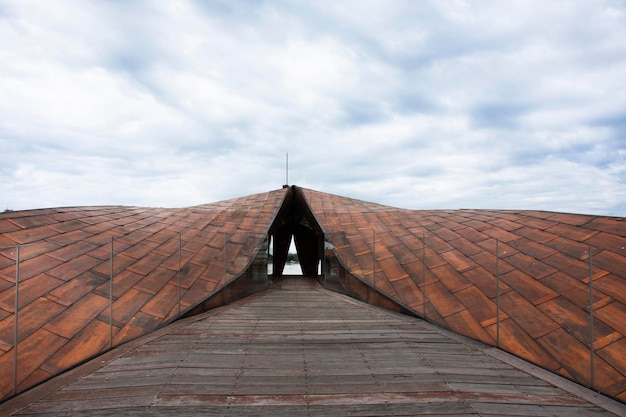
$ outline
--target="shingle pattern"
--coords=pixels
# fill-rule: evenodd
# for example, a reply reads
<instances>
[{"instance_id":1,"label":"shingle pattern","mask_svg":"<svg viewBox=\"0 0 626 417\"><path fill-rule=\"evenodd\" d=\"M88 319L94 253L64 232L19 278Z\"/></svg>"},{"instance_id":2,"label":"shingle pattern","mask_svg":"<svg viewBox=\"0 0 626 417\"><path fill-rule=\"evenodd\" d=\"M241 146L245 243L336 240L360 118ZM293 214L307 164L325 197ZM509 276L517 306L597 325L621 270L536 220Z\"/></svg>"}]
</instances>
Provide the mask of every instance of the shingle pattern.
<instances>
[{"instance_id":1,"label":"shingle pattern","mask_svg":"<svg viewBox=\"0 0 626 417\"><path fill-rule=\"evenodd\" d=\"M588 386L592 384L590 345L590 302L589 279L591 275L593 290L593 369L593 388L626 402L626 220L617 218L537 211L487 210L404 210L306 189L304 193L313 212L322 227L338 258L347 271L373 286L415 313L456 332L499 347L549 370Z\"/></svg>"},{"instance_id":2,"label":"shingle pattern","mask_svg":"<svg viewBox=\"0 0 626 417\"><path fill-rule=\"evenodd\" d=\"M19 244L18 393L101 352L154 330L178 316L180 287L180 311L185 311L200 302L238 276L250 263L257 249L266 237L268 228L285 198L285 189L195 207L176 209L108 206L47 209L0 213L0 399L11 395L14 389L15 289L17 248ZM113 274L113 292L110 298L111 276Z\"/></svg>"},{"instance_id":3,"label":"shingle pattern","mask_svg":"<svg viewBox=\"0 0 626 417\"><path fill-rule=\"evenodd\" d=\"M617 218L534 211L476 210L406 210L304 189L304 194L336 257L350 274L371 285L416 314L459 333L499 347L545 368L626 402L626 220ZM179 303L183 311L201 302L246 269L273 223L290 189L283 189L236 199L183 209L124 207L89 207L44 209L0 214L0 397L11 395L13 387L16 247L20 245L19 340L18 392L107 349L157 329L177 316ZM593 306L594 373L592 385L589 323ZM113 277L113 316L109 312L111 264ZM589 295L589 277L593 282L593 304Z\"/></svg>"}]
</instances>

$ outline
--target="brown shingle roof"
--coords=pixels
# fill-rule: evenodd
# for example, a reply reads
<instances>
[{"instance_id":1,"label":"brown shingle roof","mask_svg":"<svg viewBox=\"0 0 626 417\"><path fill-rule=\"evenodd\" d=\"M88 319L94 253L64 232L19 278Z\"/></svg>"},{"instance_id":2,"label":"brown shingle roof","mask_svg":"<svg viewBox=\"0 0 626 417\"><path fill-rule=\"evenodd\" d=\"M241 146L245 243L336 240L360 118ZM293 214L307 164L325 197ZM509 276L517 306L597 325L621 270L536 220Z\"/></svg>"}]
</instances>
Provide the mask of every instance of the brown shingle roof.
<instances>
[{"instance_id":1,"label":"brown shingle roof","mask_svg":"<svg viewBox=\"0 0 626 417\"><path fill-rule=\"evenodd\" d=\"M623 356L626 315L626 220L617 218L533 211L489 210L405 210L306 189L300 189L339 262L351 276L374 287L410 311L444 327L503 349L587 386L591 384L589 337L589 249L592 254L595 365L593 387L626 402L626 360ZM278 216L286 215L283 205L293 188L183 209L165 209L130 207L88 207L36 210L0 214L0 370L0 397L13 393L13 341L16 245L20 244L20 364L18 372L19 391L110 347L109 320L113 321L113 346L157 329L178 314L178 268L181 263L181 308L185 310L202 301L244 270ZM113 317L109 312L110 238L114 238ZM48 349L36 349L43 342Z\"/></svg>"},{"instance_id":2,"label":"brown shingle roof","mask_svg":"<svg viewBox=\"0 0 626 417\"><path fill-rule=\"evenodd\" d=\"M496 345L496 257L500 284L500 347L534 363L586 385L591 385L589 336L589 253L591 249L594 292L594 333L595 363L594 388L626 402L626 358L617 354L624 345L626 314L626 220L618 218L532 211L490 210L404 210L305 189L304 193L328 240L335 246L337 256L349 272L376 287L420 316L425 309L427 319L462 334L492 345ZM423 305L423 290L426 294L427 306ZM426 246L422 255L422 238ZM425 261L425 280L422 272Z\"/></svg>"},{"instance_id":3,"label":"brown shingle roof","mask_svg":"<svg viewBox=\"0 0 626 417\"><path fill-rule=\"evenodd\" d=\"M16 246L21 244L19 270L20 283L19 300L18 392L109 348L111 344L109 306L111 263L111 239L113 239L113 289L112 344L117 345L158 328L178 314L179 235L182 246L180 251L181 279L181 306L183 311L202 301L247 267L285 197L285 189L215 203L180 209L125 207L78 207L0 213L0 370L0 399L13 393L16 253Z\"/></svg>"}]
</instances>

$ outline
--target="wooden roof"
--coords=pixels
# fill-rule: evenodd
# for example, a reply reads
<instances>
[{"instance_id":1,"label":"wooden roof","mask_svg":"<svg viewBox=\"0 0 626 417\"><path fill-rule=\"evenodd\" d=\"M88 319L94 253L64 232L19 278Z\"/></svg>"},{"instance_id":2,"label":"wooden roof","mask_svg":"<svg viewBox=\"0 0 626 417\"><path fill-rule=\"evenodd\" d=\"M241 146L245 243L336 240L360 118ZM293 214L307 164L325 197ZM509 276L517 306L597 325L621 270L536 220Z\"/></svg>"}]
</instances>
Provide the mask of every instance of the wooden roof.
<instances>
[{"instance_id":1,"label":"wooden roof","mask_svg":"<svg viewBox=\"0 0 626 417\"><path fill-rule=\"evenodd\" d=\"M405 210L300 188L339 262L355 277L371 285L416 314L459 333L503 349L552 371L626 402L626 220L619 218L533 211L473 210ZM245 270L280 213L288 211L283 205L293 188L283 189L222 202L181 209L126 207L86 207L49 209L0 213L0 398L13 394L16 245L20 245L19 342L18 392L103 351L163 326L179 314L178 279L181 291L180 307L183 311L201 302ZM592 254L594 371L592 385L589 320L589 250ZM113 237L113 325L110 333L109 286ZM499 282L499 297L496 288L496 276Z\"/></svg>"},{"instance_id":2,"label":"wooden roof","mask_svg":"<svg viewBox=\"0 0 626 417\"><path fill-rule=\"evenodd\" d=\"M0 218L0 370L0 398L11 395L14 389L14 353L16 245L20 245L19 298L18 393L103 351L157 329L178 315L178 281L180 277L180 307L182 311L202 301L246 268L256 249L265 238L269 226L285 198L286 190L279 190L190 208L176 209L129 207L93 207L57 208L1 213ZM113 238L113 326L110 332L110 309L111 243Z\"/></svg>"},{"instance_id":3,"label":"wooden roof","mask_svg":"<svg viewBox=\"0 0 626 417\"><path fill-rule=\"evenodd\" d=\"M405 210L304 189L310 207L325 231L326 240L333 244L337 256L349 271L377 288L415 313L456 332L501 348L551 371L575 380L584 385L591 386L589 263L590 250L592 258L594 370L592 387L626 402L626 223L625 219L607 217L523 210ZM499 282L500 301L499 344L497 340L497 275Z\"/></svg>"},{"instance_id":4,"label":"wooden roof","mask_svg":"<svg viewBox=\"0 0 626 417\"><path fill-rule=\"evenodd\" d=\"M313 278L290 277L275 280L272 289L223 308L181 321L116 349L4 405L6 414L25 416L101 415L166 416L390 416L394 415L519 416L614 416L626 413L625 406L488 346L453 334L422 320L389 312L322 289Z\"/></svg>"}]
</instances>

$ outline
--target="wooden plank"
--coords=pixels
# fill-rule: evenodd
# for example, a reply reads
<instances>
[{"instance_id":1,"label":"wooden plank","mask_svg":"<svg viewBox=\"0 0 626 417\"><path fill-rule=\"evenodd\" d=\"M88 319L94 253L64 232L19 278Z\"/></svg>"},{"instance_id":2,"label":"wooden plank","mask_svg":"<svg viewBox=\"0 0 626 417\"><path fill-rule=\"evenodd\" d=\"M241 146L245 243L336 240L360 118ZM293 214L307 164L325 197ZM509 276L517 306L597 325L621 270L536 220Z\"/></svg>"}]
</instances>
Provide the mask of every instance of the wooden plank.
<instances>
[{"instance_id":1,"label":"wooden plank","mask_svg":"<svg viewBox=\"0 0 626 417\"><path fill-rule=\"evenodd\" d=\"M20 281L24 281L42 273L63 263L63 261L54 258L46 255L43 255L32 258L20 263L19 269ZM7 276L15 277L15 271L16 267L14 263L12 266L7 267L0 271Z\"/></svg>"},{"instance_id":2,"label":"wooden plank","mask_svg":"<svg viewBox=\"0 0 626 417\"><path fill-rule=\"evenodd\" d=\"M527 238L538 243L545 243L550 241L558 237L558 235L551 233L545 231L534 227L524 227L515 231L516 234Z\"/></svg>"},{"instance_id":3,"label":"wooden plank","mask_svg":"<svg viewBox=\"0 0 626 417\"><path fill-rule=\"evenodd\" d=\"M518 219L518 222L526 226L538 229L544 230L550 228L558 223L554 221L546 220L544 219L549 216L545 213L531 212L520 213L529 216Z\"/></svg>"},{"instance_id":4,"label":"wooden plank","mask_svg":"<svg viewBox=\"0 0 626 417\"><path fill-rule=\"evenodd\" d=\"M493 238L506 243L510 242L519 238L519 236L515 234L505 230L497 227L494 227L490 229L482 230L482 232L488 235Z\"/></svg>"},{"instance_id":5,"label":"wooden plank","mask_svg":"<svg viewBox=\"0 0 626 417\"><path fill-rule=\"evenodd\" d=\"M595 218L592 216L576 214L564 213L555 213L547 219L551 220L556 221L560 223L565 223L566 225L570 225L575 226L582 225L589 222Z\"/></svg>"},{"instance_id":6,"label":"wooden plank","mask_svg":"<svg viewBox=\"0 0 626 417\"><path fill-rule=\"evenodd\" d=\"M622 335L626 334L626 305L618 301L614 301L606 306L594 311L594 317L618 331Z\"/></svg>"},{"instance_id":7,"label":"wooden plank","mask_svg":"<svg viewBox=\"0 0 626 417\"><path fill-rule=\"evenodd\" d=\"M453 293L466 288L473 286L466 278L450 265L444 265L430 270L435 277L442 283L443 283L448 290Z\"/></svg>"},{"instance_id":8,"label":"wooden plank","mask_svg":"<svg viewBox=\"0 0 626 417\"><path fill-rule=\"evenodd\" d=\"M626 287L624 284L624 277L620 277L613 274L609 274L599 279L593 281L594 297L594 306L598 299L601 299L610 293L612 297L626 305ZM587 285L584 286L588 289Z\"/></svg>"},{"instance_id":9,"label":"wooden plank","mask_svg":"<svg viewBox=\"0 0 626 417\"><path fill-rule=\"evenodd\" d=\"M127 268L131 265L136 262L135 258L128 256L122 253L115 253L113 259L113 274L116 276ZM106 258L107 262L103 262L97 266L91 269L94 272L96 272L104 276L110 276L111 272L110 253L110 247L108 248L106 247L110 245L104 245L100 250L106 251Z\"/></svg>"},{"instance_id":10,"label":"wooden plank","mask_svg":"<svg viewBox=\"0 0 626 417\"><path fill-rule=\"evenodd\" d=\"M583 227L576 226L569 224L560 223L546 230L547 232L556 234L560 236L565 237L580 242L582 242L599 233L597 231L588 229Z\"/></svg>"},{"instance_id":11,"label":"wooden plank","mask_svg":"<svg viewBox=\"0 0 626 417\"><path fill-rule=\"evenodd\" d=\"M81 274L98 265L104 262L100 259L84 254L65 262L58 266L49 270L47 273L57 278L67 281L77 277Z\"/></svg>"},{"instance_id":12,"label":"wooden plank","mask_svg":"<svg viewBox=\"0 0 626 417\"><path fill-rule=\"evenodd\" d=\"M559 328L559 325L546 315L534 305L515 291L510 291L500 297L501 309L518 324L531 338L536 339Z\"/></svg>"},{"instance_id":13,"label":"wooden plank","mask_svg":"<svg viewBox=\"0 0 626 417\"><path fill-rule=\"evenodd\" d=\"M522 224L509 220L503 218L499 218L499 219L489 221L489 223L497 227L510 232L518 229L522 227ZM518 220L517 216L515 220Z\"/></svg>"},{"instance_id":14,"label":"wooden plank","mask_svg":"<svg viewBox=\"0 0 626 417\"><path fill-rule=\"evenodd\" d=\"M542 304L538 307L547 314L554 320L559 323L562 328L582 343L588 346L590 346L589 313L563 297L559 297ZM594 324L594 343L601 339L611 336L615 331L597 319Z\"/></svg>"},{"instance_id":15,"label":"wooden plank","mask_svg":"<svg viewBox=\"0 0 626 417\"><path fill-rule=\"evenodd\" d=\"M496 322L496 313L497 309L495 303L476 287L473 286L458 292L457 297L465 307L480 324L484 327L491 325ZM500 319L502 320L506 318L506 314L502 313Z\"/></svg>"},{"instance_id":16,"label":"wooden plank","mask_svg":"<svg viewBox=\"0 0 626 417\"><path fill-rule=\"evenodd\" d=\"M392 256L382 259L378 258L378 264L383 273L379 274L377 270L377 275L381 275L386 276L387 280L391 282L408 277L407 272L402 265L398 262L396 258Z\"/></svg>"},{"instance_id":17,"label":"wooden plank","mask_svg":"<svg viewBox=\"0 0 626 417\"><path fill-rule=\"evenodd\" d=\"M541 244L526 238L520 238L520 239L510 242L511 246L517 249L524 254L529 256L540 260L549 256L557 252L557 250L553 248L543 244Z\"/></svg>"},{"instance_id":18,"label":"wooden plank","mask_svg":"<svg viewBox=\"0 0 626 417\"><path fill-rule=\"evenodd\" d=\"M87 226L88 224L78 219L72 219L70 220L64 221L56 223L51 223L47 226L59 232L64 234L80 229Z\"/></svg>"},{"instance_id":19,"label":"wooden plank","mask_svg":"<svg viewBox=\"0 0 626 417\"><path fill-rule=\"evenodd\" d=\"M91 291L101 285L108 279L104 276L87 271L79 276L59 286L48 294L47 297L52 300L67 307L74 303ZM48 281L56 280L52 277L47 277Z\"/></svg>"},{"instance_id":20,"label":"wooden plank","mask_svg":"<svg viewBox=\"0 0 626 417\"><path fill-rule=\"evenodd\" d=\"M150 299L142 308L144 312L159 318L163 319L167 317L174 307L178 305L177 295L178 289L175 285L167 284L162 288L158 294Z\"/></svg>"},{"instance_id":21,"label":"wooden plank","mask_svg":"<svg viewBox=\"0 0 626 417\"><path fill-rule=\"evenodd\" d=\"M433 284L427 285L425 290L428 303L433 305L433 306L442 317L444 317L464 310L463 305L458 300L444 285L439 282Z\"/></svg>"},{"instance_id":22,"label":"wooden plank","mask_svg":"<svg viewBox=\"0 0 626 417\"><path fill-rule=\"evenodd\" d=\"M622 337L615 342L608 345L597 351L598 355L614 366L619 371L623 374L626 374L626 358L623 353L626 352L626 338Z\"/></svg>"},{"instance_id":23,"label":"wooden plank","mask_svg":"<svg viewBox=\"0 0 626 417\"><path fill-rule=\"evenodd\" d=\"M96 319L92 321L68 342L63 345L51 358L42 365L42 369L52 374L56 374L73 366L101 352L107 345L110 341L109 336L109 324Z\"/></svg>"},{"instance_id":24,"label":"wooden plank","mask_svg":"<svg viewBox=\"0 0 626 417\"><path fill-rule=\"evenodd\" d=\"M153 252L147 254L127 268L134 272L144 275L148 275L168 257Z\"/></svg>"},{"instance_id":25,"label":"wooden plank","mask_svg":"<svg viewBox=\"0 0 626 417\"><path fill-rule=\"evenodd\" d=\"M153 336L122 346L105 358L85 365L90 374L77 373L60 385L64 389L48 391L42 398L24 404L20 415L75 413L88 416L102 413L168 415L424 415L476 415L480 409L504 416L527 412L531 415L541 408L546 413L571 411L570 415L611 415L607 411L488 354L479 345L448 334L423 321L381 310L323 290L305 278L276 280L273 289L230 306L176 323ZM57 353L43 368L51 371L64 356L69 361L82 350L93 351L95 345L106 343L104 339L90 341L86 328L71 350ZM462 325L466 318L454 314L446 318ZM105 330L106 325L100 322L94 324Z\"/></svg>"},{"instance_id":26,"label":"wooden plank","mask_svg":"<svg viewBox=\"0 0 626 417\"><path fill-rule=\"evenodd\" d=\"M19 284L19 308L26 306L40 297L44 296L47 292L64 284L64 281L55 278L44 274L40 274ZM0 307L7 311L11 312L15 312L15 284L11 283L5 290L0 292ZM7 281L2 280L3 283Z\"/></svg>"},{"instance_id":27,"label":"wooden plank","mask_svg":"<svg viewBox=\"0 0 626 417\"><path fill-rule=\"evenodd\" d=\"M471 227L466 227L455 230L455 232L471 242L476 243L485 240L489 238L489 236Z\"/></svg>"},{"instance_id":28,"label":"wooden plank","mask_svg":"<svg viewBox=\"0 0 626 417\"><path fill-rule=\"evenodd\" d=\"M566 371L571 375L575 376L578 381L583 381L590 385L590 366L589 351L588 347L577 340L562 329L559 329L538 339L539 344L550 353L554 356L558 356ZM595 387L599 388L612 395L615 395L623 391L623 388L616 392L612 388L618 379L620 374L612 367L605 362L601 358L597 357L594 363Z\"/></svg>"},{"instance_id":29,"label":"wooden plank","mask_svg":"<svg viewBox=\"0 0 626 417\"><path fill-rule=\"evenodd\" d=\"M483 269L488 271L491 275L496 276L496 263L498 266L498 270L499 274L503 274L509 272L515 268L507 262L506 259L497 259L494 253L490 253L485 251L486 252L481 252L471 256L471 257L477 264L482 265L477 269ZM467 272L465 270L464 274Z\"/></svg>"},{"instance_id":30,"label":"wooden plank","mask_svg":"<svg viewBox=\"0 0 626 417\"><path fill-rule=\"evenodd\" d=\"M61 336L70 339L94 319L103 309L109 305L109 300L96 294L90 293L79 300L61 313L45 324L44 328Z\"/></svg>"},{"instance_id":31,"label":"wooden plank","mask_svg":"<svg viewBox=\"0 0 626 417\"><path fill-rule=\"evenodd\" d=\"M468 256L474 255L483 251L484 249L476 244L465 238L460 238L453 241L449 241L455 248L465 255Z\"/></svg>"},{"instance_id":32,"label":"wooden plank","mask_svg":"<svg viewBox=\"0 0 626 417\"><path fill-rule=\"evenodd\" d=\"M558 272L540 280L542 283L556 292L574 303L578 306L585 309L589 310L589 286L580 280L573 277L562 272ZM594 306L600 307L612 299L602 292L603 285L598 285L599 288L594 288ZM606 289L614 292L614 286Z\"/></svg>"},{"instance_id":33,"label":"wooden plank","mask_svg":"<svg viewBox=\"0 0 626 417\"><path fill-rule=\"evenodd\" d=\"M594 253L593 258L593 267L602 269L610 272L618 276L624 277L626 273L626 256L623 255L623 249L621 254L606 250L604 250L599 253Z\"/></svg>"},{"instance_id":34,"label":"wooden plank","mask_svg":"<svg viewBox=\"0 0 626 417\"><path fill-rule=\"evenodd\" d=\"M142 260L146 258L150 252L157 248L159 245L158 243L147 240L142 240L144 241L140 241L124 251L124 254L131 257Z\"/></svg>"},{"instance_id":35,"label":"wooden plank","mask_svg":"<svg viewBox=\"0 0 626 417\"><path fill-rule=\"evenodd\" d=\"M417 282L411 277L407 276L392 283L397 294L400 299L400 301L408 305L416 311L421 311L421 306L423 299L421 290L422 282ZM410 306L409 303L413 303Z\"/></svg>"},{"instance_id":36,"label":"wooden plank","mask_svg":"<svg viewBox=\"0 0 626 417\"><path fill-rule=\"evenodd\" d=\"M26 229L8 232L3 234L6 237L19 244L24 244L31 243L45 239L60 233L46 226L39 226Z\"/></svg>"},{"instance_id":37,"label":"wooden plank","mask_svg":"<svg viewBox=\"0 0 626 417\"><path fill-rule=\"evenodd\" d=\"M437 235L427 235L425 241L427 247L433 250L438 253L446 252L455 249L449 243Z\"/></svg>"},{"instance_id":38,"label":"wooden plank","mask_svg":"<svg viewBox=\"0 0 626 417\"><path fill-rule=\"evenodd\" d=\"M209 264L212 260L218 257L223 257L224 253L224 248L220 248L218 249L207 245L202 247L195 255L189 262L190 262L196 265L205 266Z\"/></svg>"},{"instance_id":39,"label":"wooden plank","mask_svg":"<svg viewBox=\"0 0 626 417\"><path fill-rule=\"evenodd\" d=\"M477 267L478 266L476 263L461 252L455 249L450 251L446 252L440 254L453 268L460 272Z\"/></svg>"},{"instance_id":40,"label":"wooden plank","mask_svg":"<svg viewBox=\"0 0 626 417\"><path fill-rule=\"evenodd\" d=\"M544 263L552 266L569 275L582 280L589 277L589 265L587 261L582 261L574 258L562 253L557 253L547 258L543 259ZM593 271L600 276L606 275L607 271L601 271L597 268Z\"/></svg>"},{"instance_id":41,"label":"wooden plank","mask_svg":"<svg viewBox=\"0 0 626 417\"><path fill-rule=\"evenodd\" d=\"M97 248L97 246L88 242L82 241L75 241L61 248L51 251L49 255L61 260L67 261L76 257L84 254Z\"/></svg>"},{"instance_id":42,"label":"wooden plank","mask_svg":"<svg viewBox=\"0 0 626 417\"><path fill-rule=\"evenodd\" d=\"M536 279L540 279L545 277L558 271L558 269L548 265L532 257L519 253L506 258L506 262L517 268L522 272Z\"/></svg>"},{"instance_id":43,"label":"wooden plank","mask_svg":"<svg viewBox=\"0 0 626 417\"><path fill-rule=\"evenodd\" d=\"M473 284L473 286L479 290L486 296L490 298L496 298L498 286L496 277L486 270L481 267L463 272L464 277ZM500 295L512 289L505 283L500 280L499 287Z\"/></svg>"},{"instance_id":44,"label":"wooden plank","mask_svg":"<svg viewBox=\"0 0 626 417\"><path fill-rule=\"evenodd\" d=\"M123 294L123 295L113 302L113 323L115 326L122 327L143 307L146 302L152 298L152 295L132 288ZM104 322L109 322L111 318L109 309L105 309L98 315L98 319Z\"/></svg>"},{"instance_id":45,"label":"wooden plank","mask_svg":"<svg viewBox=\"0 0 626 417\"><path fill-rule=\"evenodd\" d=\"M137 283L134 287L139 290L155 295L164 287L166 283L176 275L176 272L159 266L153 270L143 279Z\"/></svg>"},{"instance_id":46,"label":"wooden plank","mask_svg":"<svg viewBox=\"0 0 626 417\"><path fill-rule=\"evenodd\" d=\"M56 316L63 310L64 307L45 298L41 297L19 310L19 340L22 340L36 331L48 321ZM14 315L11 315L0 322L0 340L10 345L14 345Z\"/></svg>"},{"instance_id":47,"label":"wooden plank","mask_svg":"<svg viewBox=\"0 0 626 417\"><path fill-rule=\"evenodd\" d=\"M44 363L49 357L67 342L60 336L41 328L19 343L18 349L19 353L18 382L20 383L24 381Z\"/></svg>"},{"instance_id":48,"label":"wooden plank","mask_svg":"<svg viewBox=\"0 0 626 417\"><path fill-rule=\"evenodd\" d=\"M559 370L560 364L551 356L533 339L519 326L515 322L509 318L501 321L500 326L500 347L508 351L514 351L519 357L537 364L545 369L553 371ZM493 338L496 339L496 324L490 326L489 330Z\"/></svg>"},{"instance_id":49,"label":"wooden plank","mask_svg":"<svg viewBox=\"0 0 626 417\"><path fill-rule=\"evenodd\" d=\"M21 228L14 221L10 221L6 219L0 219L0 234L3 234L8 232L20 230Z\"/></svg>"},{"instance_id":50,"label":"wooden plank","mask_svg":"<svg viewBox=\"0 0 626 417\"><path fill-rule=\"evenodd\" d=\"M485 343L493 345L495 341L471 313L466 310L464 310L446 317L445 320L450 329L458 333L462 332L468 336Z\"/></svg>"},{"instance_id":51,"label":"wooden plank","mask_svg":"<svg viewBox=\"0 0 626 417\"><path fill-rule=\"evenodd\" d=\"M162 322L161 320L153 316L144 313L140 311L131 318L114 336L113 342L114 346L134 339L147 333L146 329L153 329L158 327Z\"/></svg>"},{"instance_id":52,"label":"wooden plank","mask_svg":"<svg viewBox=\"0 0 626 417\"><path fill-rule=\"evenodd\" d=\"M124 295L127 291L144 278L144 276L126 269L113 276L113 298L116 299ZM93 292L104 297L110 297L111 286L110 282L110 278L105 278L105 281L98 287ZM109 277L108 273L107 275L103 275L103 277Z\"/></svg>"},{"instance_id":53,"label":"wooden plank","mask_svg":"<svg viewBox=\"0 0 626 417\"><path fill-rule=\"evenodd\" d=\"M15 254L16 250L15 247L9 248L2 248L0 240L0 271L4 270L10 266L15 264Z\"/></svg>"},{"instance_id":54,"label":"wooden plank","mask_svg":"<svg viewBox=\"0 0 626 417\"><path fill-rule=\"evenodd\" d=\"M532 303L536 305L555 298L559 296L557 293L545 285L539 280L535 279L532 277L519 270L514 270L500 276L501 281L505 283L519 294Z\"/></svg>"}]
</instances>

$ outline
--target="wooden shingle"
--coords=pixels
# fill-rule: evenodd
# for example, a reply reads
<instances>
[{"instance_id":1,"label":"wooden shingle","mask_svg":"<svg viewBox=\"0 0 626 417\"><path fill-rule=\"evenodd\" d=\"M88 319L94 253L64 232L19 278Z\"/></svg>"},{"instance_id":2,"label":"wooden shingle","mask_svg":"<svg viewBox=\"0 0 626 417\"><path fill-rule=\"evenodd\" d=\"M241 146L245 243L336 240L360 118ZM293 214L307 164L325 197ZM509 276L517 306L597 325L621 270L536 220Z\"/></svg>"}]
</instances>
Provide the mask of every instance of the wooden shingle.
<instances>
[{"instance_id":1,"label":"wooden shingle","mask_svg":"<svg viewBox=\"0 0 626 417\"><path fill-rule=\"evenodd\" d=\"M19 324L18 339L22 340L26 338L46 324L49 320L53 319L64 310L64 307L45 298L41 297L19 310ZM14 345L14 316L9 316L0 322L0 340L10 345Z\"/></svg>"},{"instance_id":2,"label":"wooden shingle","mask_svg":"<svg viewBox=\"0 0 626 417\"><path fill-rule=\"evenodd\" d=\"M520 271L536 279L540 279L558 271L559 270L535 258L520 253L506 258L507 263L515 267Z\"/></svg>"},{"instance_id":3,"label":"wooden shingle","mask_svg":"<svg viewBox=\"0 0 626 417\"><path fill-rule=\"evenodd\" d=\"M62 261L47 255L41 255L19 263L19 273L20 281L24 281L49 270L62 264L64 262ZM1 273L14 279L16 272L16 265L14 264L8 267L7 267L0 271Z\"/></svg>"},{"instance_id":4,"label":"wooden shingle","mask_svg":"<svg viewBox=\"0 0 626 417\"><path fill-rule=\"evenodd\" d=\"M594 284L593 308L598 327L594 340L600 359L600 386L607 394L626 399L626 358L618 353L625 335L626 273L626 228L624 219L525 210L405 210L305 189L302 193L330 248L330 258L338 261L336 282L373 301L379 295L395 300L416 315L425 312L428 320L484 342L495 343L497 327L501 332L500 347L548 369L574 379L587 377L573 361L589 354L584 324L589 311L589 266ZM0 244L9 247L0 250L0 354L0 363L6 362L12 348L13 300L15 280L15 245L22 243L20 261L22 344L34 337L50 339L54 352L23 352L30 362L19 377L22 389L108 348L112 331L114 345L153 331L171 319L178 308L178 293L182 310L197 305L247 268L292 187L190 208L172 209L110 206L50 209L0 214ZM110 278L113 274L113 327L109 326ZM497 279L500 287L500 323L495 317ZM573 355L559 353L570 341L575 344ZM427 301L425 305L421 290L425 283ZM1 375L0 387L6 387L6 376ZM114 254L111 269L111 240ZM591 266L587 251L592 248Z\"/></svg>"},{"instance_id":5,"label":"wooden shingle","mask_svg":"<svg viewBox=\"0 0 626 417\"><path fill-rule=\"evenodd\" d=\"M517 269L500 276L501 281L505 283L517 293L533 304L537 305L552 299L558 297L557 293L545 285L539 280Z\"/></svg>"},{"instance_id":6,"label":"wooden shingle","mask_svg":"<svg viewBox=\"0 0 626 417\"><path fill-rule=\"evenodd\" d=\"M500 296L501 309L521 328L533 339L537 339L559 328L559 325L552 319L515 291L510 291Z\"/></svg>"},{"instance_id":7,"label":"wooden shingle","mask_svg":"<svg viewBox=\"0 0 626 417\"><path fill-rule=\"evenodd\" d=\"M22 308L44 295L48 292L64 284L64 281L55 278L44 274L40 274L20 283L19 302L19 308ZM13 285L7 286L4 290L0 292L0 307L7 311L14 312L15 310L15 286Z\"/></svg>"},{"instance_id":8,"label":"wooden shingle","mask_svg":"<svg viewBox=\"0 0 626 417\"><path fill-rule=\"evenodd\" d=\"M76 334L86 326L105 308L109 305L109 300L104 297L90 293L76 302L52 319L47 321L43 328L68 339L72 339Z\"/></svg>"},{"instance_id":9,"label":"wooden shingle","mask_svg":"<svg viewBox=\"0 0 626 417\"><path fill-rule=\"evenodd\" d=\"M563 272L559 271L540 280L542 283L581 308L589 310L590 292L588 284ZM600 302L605 303L605 300L611 300L611 298L601 291L601 286L599 286L594 293L594 304Z\"/></svg>"}]
</instances>

